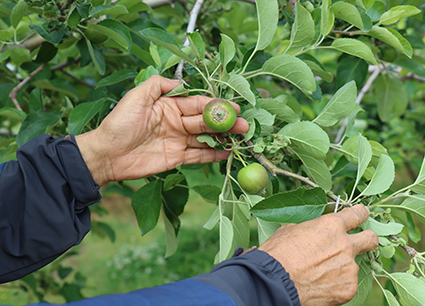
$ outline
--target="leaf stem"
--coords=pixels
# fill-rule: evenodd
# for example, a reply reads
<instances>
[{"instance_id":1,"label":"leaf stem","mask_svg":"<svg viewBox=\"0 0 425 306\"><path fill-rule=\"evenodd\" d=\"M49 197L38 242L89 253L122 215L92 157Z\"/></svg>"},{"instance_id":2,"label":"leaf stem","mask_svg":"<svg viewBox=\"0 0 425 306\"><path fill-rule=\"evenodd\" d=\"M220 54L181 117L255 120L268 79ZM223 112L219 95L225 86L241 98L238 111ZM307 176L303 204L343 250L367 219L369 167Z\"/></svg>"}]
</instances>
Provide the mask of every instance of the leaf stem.
<instances>
[{"instance_id":1,"label":"leaf stem","mask_svg":"<svg viewBox=\"0 0 425 306\"><path fill-rule=\"evenodd\" d=\"M247 165L239 153L237 149L233 149L233 151L237 157L242 163L244 166L245 168Z\"/></svg>"},{"instance_id":2,"label":"leaf stem","mask_svg":"<svg viewBox=\"0 0 425 306\"><path fill-rule=\"evenodd\" d=\"M242 70L240 74L243 74L245 71L250 62L257 51L257 44L254 50L251 54Z\"/></svg>"}]
</instances>

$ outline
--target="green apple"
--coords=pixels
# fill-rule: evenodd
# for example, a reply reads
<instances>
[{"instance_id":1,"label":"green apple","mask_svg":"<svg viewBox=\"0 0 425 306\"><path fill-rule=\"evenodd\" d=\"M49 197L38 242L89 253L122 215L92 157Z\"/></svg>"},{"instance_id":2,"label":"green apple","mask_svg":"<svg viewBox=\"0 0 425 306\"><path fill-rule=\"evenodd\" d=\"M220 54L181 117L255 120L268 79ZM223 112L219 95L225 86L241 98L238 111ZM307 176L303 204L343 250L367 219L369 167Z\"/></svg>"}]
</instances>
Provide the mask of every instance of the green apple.
<instances>
[{"instance_id":1,"label":"green apple","mask_svg":"<svg viewBox=\"0 0 425 306\"><path fill-rule=\"evenodd\" d=\"M243 168L238 172L237 179L239 184L244 191L249 194L257 194L266 188L269 182L269 177L267 171L261 164L257 163L252 163L247 166Z\"/></svg>"},{"instance_id":2,"label":"green apple","mask_svg":"<svg viewBox=\"0 0 425 306\"><path fill-rule=\"evenodd\" d=\"M216 132L225 132L231 129L235 125L237 115L235 109L232 104L228 101L224 99L217 98L212 100L208 103L204 109L203 114L203 120L206 125L211 129Z\"/></svg>"}]
</instances>

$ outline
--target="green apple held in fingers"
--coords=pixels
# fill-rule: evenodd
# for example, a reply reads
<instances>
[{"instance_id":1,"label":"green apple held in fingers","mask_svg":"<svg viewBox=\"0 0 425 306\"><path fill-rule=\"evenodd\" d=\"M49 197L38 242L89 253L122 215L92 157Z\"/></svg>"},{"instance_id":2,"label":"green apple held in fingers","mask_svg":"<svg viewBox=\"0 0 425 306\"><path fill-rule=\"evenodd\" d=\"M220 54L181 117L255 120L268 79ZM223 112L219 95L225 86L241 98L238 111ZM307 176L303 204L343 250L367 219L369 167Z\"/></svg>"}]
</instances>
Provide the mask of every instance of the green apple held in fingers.
<instances>
[{"instance_id":1,"label":"green apple held in fingers","mask_svg":"<svg viewBox=\"0 0 425 306\"><path fill-rule=\"evenodd\" d=\"M269 177L267 171L261 164L257 163L252 163L247 166L243 168L238 172L237 179L241 187L246 193L251 194L257 194L261 192L261 191L265 189L269 182Z\"/></svg>"},{"instance_id":2,"label":"green apple held in fingers","mask_svg":"<svg viewBox=\"0 0 425 306\"><path fill-rule=\"evenodd\" d=\"M211 129L216 132L226 132L232 128L236 121L236 113L235 109L232 104L228 101L224 99L217 99L219 98L211 100L204 109L203 114L203 120L207 127Z\"/></svg>"}]
</instances>

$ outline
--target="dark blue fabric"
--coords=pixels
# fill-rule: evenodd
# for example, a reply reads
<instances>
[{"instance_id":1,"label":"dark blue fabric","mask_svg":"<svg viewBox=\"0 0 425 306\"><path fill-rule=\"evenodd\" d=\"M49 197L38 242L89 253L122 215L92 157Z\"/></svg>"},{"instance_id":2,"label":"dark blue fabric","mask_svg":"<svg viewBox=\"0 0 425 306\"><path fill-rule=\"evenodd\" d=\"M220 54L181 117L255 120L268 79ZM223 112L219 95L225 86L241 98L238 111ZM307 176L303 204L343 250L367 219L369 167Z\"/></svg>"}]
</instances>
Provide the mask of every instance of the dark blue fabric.
<instances>
[{"instance_id":1,"label":"dark blue fabric","mask_svg":"<svg viewBox=\"0 0 425 306\"><path fill-rule=\"evenodd\" d=\"M237 306L234 302L228 295L212 286L193 279L187 279L164 285L135 291L124 294L117 294L100 296L78 301L70 302L65 305L69 306L157 306ZM34 306L51 305L46 303L40 303L30 305Z\"/></svg>"},{"instance_id":2,"label":"dark blue fabric","mask_svg":"<svg viewBox=\"0 0 425 306\"><path fill-rule=\"evenodd\" d=\"M40 135L23 146L17 152L17 161L9 161L3 167L0 179L0 283L11 281L22 277L44 266L81 241L90 229L90 213L87 206L99 200L100 196L98 189L89 172L73 139L55 139L48 135Z\"/></svg>"},{"instance_id":3,"label":"dark blue fabric","mask_svg":"<svg viewBox=\"0 0 425 306\"><path fill-rule=\"evenodd\" d=\"M1 165L0 163L0 176L1 174L1 173L5 164L6 163L2 163Z\"/></svg>"},{"instance_id":4,"label":"dark blue fabric","mask_svg":"<svg viewBox=\"0 0 425 306\"><path fill-rule=\"evenodd\" d=\"M228 260L222 262L216 266L207 274L199 274L193 278L211 285L227 293L235 302L239 306L269 306L273 305L286 306L300 306L300 303L297 291L289 275L278 261L268 254L259 250L255 250L240 256L235 256Z\"/></svg>"}]
</instances>

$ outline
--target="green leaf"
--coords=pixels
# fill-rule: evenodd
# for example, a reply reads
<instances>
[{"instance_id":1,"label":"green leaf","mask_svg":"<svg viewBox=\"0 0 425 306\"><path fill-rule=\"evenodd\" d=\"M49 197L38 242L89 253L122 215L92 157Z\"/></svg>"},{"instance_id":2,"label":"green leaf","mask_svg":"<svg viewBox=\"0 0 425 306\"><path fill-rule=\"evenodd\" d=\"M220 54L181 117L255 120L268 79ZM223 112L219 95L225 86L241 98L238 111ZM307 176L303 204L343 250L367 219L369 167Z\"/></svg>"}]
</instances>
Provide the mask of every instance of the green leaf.
<instances>
[{"instance_id":1,"label":"green leaf","mask_svg":"<svg viewBox=\"0 0 425 306\"><path fill-rule=\"evenodd\" d=\"M356 294L352 300L344 305L345 306L354 306L363 305L370 293L371 293L373 281L373 277L371 271L370 265L365 262L365 260L362 260L359 265L358 282L358 289Z\"/></svg>"},{"instance_id":2,"label":"green leaf","mask_svg":"<svg viewBox=\"0 0 425 306\"><path fill-rule=\"evenodd\" d=\"M63 112L59 111L55 111L47 113L43 110L36 111L38 112L28 114L28 115L22 123L18 134L16 140L17 145L20 147L38 135L48 132L51 128L57 124L61 118Z\"/></svg>"},{"instance_id":3,"label":"green leaf","mask_svg":"<svg viewBox=\"0 0 425 306\"><path fill-rule=\"evenodd\" d=\"M364 230L371 230L377 234L379 236L383 236L396 235L400 233L404 227L403 224L393 222L385 223L381 223L370 217L365 222L360 225L360 227Z\"/></svg>"},{"instance_id":4,"label":"green leaf","mask_svg":"<svg viewBox=\"0 0 425 306\"><path fill-rule=\"evenodd\" d=\"M142 69L137 76L134 81L136 86L140 85L142 83L154 75L158 75L160 74L158 70L152 66L148 66L146 69Z\"/></svg>"},{"instance_id":5,"label":"green leaf","mask_svg":"<svg viewBox=\"0 0 425 306\"><path fill-rule=\"evenodd\" d=\"M291 123L300 121L300 116L287 104L291 100L292 103L298 103L298 101L292 96L288 94L284 94L274 98L259 99L258 101L262 109L266 110L273 115L275 115L275 118L278 120Z\"/></svg>"},{"instance_id":6,"label":"green leaf","mask_svg":"<svg viewBox=\"0 0 425 306\"><path fill-rule=\"evenodd\" d=\"M329 149L330 143L329 137L326 132L314 123L307 121L302 121L300 122L290 123L278 132L278 134L282 134L291 139L292 143L296 145L313 157L324 160Z\"/></svg>"},{"instance_id":7,"label":"green leaf","mask_svg":"<svg viewBox=\"0 0 425 306\"><path fill-rule=\"evenodd\" d=\"M218 186L212 185L197 185L192 187L192 189L200 195L206 200L217 204L221 190Z\"/></svg>"},{"instance_id":8,"label":"green leaf","mask_svg":"<svg viewBox=\"0 0 425 306\"><path fill-rule=\"evenodd\" d=\"M335 17L333 12L331 9L332 0L324 0L322 1L321 14L321 18L320 31L323 36L327 36L333 28L334 22Z\"/></svg>"},{"instance_id":9,"label":"green leaf","mask_svg":"<svg viewBox=\"0 0 425 306\"><path fill-rule=\"evenodd\" d=\"M363 59L357 58L346 57L341 60L338 65L336 74L337 88L341 87L347 83L353 80L355 81L358 88L362 87L368 75L368 68L369 66Z\"/></svg>"},{"instance_id":10,"label":"green leaf","mask_svg":"<svg viewBox=\"0 0 425 306\"><path fill-rule=\"evenodd\" d=\"M231 222L230 219L225 216L221 215L220 218L219 229L220 235L219 246L218 261L220 262L227 259L229 254L231 251L232 243L234 235L233 227Z\"/></svg>"},{"instance_id":11,"label":"green leaf","mask_svg":"<svg viewBox=\"0 0 425 306\"><path fill-rule=\"evenodd\" d=\"M139 32L144 36L149 39L157 43L165 48L182 59L193 65L193 61L186 53L181 50L176 41L169 33L159 28L147 28Z\"/></svg>"},{"instance_id":12,"label":"green leaf","mask_svg":"<svg viewBox=\"0 0 425 306\"><path fill-rule=\"evenodd\" d=\"M193 51L194 51L195 55L200 59L203 59L205 56L205 45L201 35L200 34L198 30L192 33L187 33L186 35L188 38Z\"/></svg>"},{"instance_id":13,"label":"green leaf","mask_svg":"<svg viewBox=\"0 0 425 306\"><path fill-rule=\"evenodd\" d=\"M331 190L332 186L332 177L328 167L324 160L317 159L311 156L298 148L292 148L292 149L302 162L306 169L309 177L318 185L325 190Z\"/></svg>"},{"instance_id":14,"label":"green leaf","mask_svg":"<svg viewBox=\"0 0 425 306\"><path fill-rule=\"evenodd\" d=\"M340 119L350 115L354 107L356 101L357 95L357 90L355 82L351 81L342 87L335 93L331 99L327 104L322 111L313 121L317 124L327 127L331 126L337 123Z\"/></svg>"},{"instance_id":15,"label":"green leaf","mask_svg":"<svg viewBox=\"0 0 425 306\"><path fill-rule=\"evenodd\" d=\"M46 63L52 60L56 55L58 51L58 48L52 44L48 42L43 42L37 54L37 56L34 62L39 63Z\"/></svg>"},{"instance_id":16,"label":"green leaf","mask_svg":"<svg viewBox=\"0 0 425 306\"><path fill-rule=\"evenodd\" d=\"M181 183L184 179L185 181L185 176L182 174L177 173L173 173L166 176L163 186L163 191L167 191L172 189L176 186L174 185Z\"/></svg>"},{"instance_id":17,"label":"green leaf","mask_svg":"<svg viewBox=\"0 0 425 306\"><path fill-rule=\"evenodd\" d=\"M412 59L402 58L397 60L394 63L394 65L399 66L408 70L409 70L415 74L422 77L425 77L425 69L423 65L419 62Z\"/></svg>"},{"instance_id":18,"label":"green leaf","mask_svg":"<svg viewBox=\"0 0 425 306\"><path fill-rule=\"evenodd\" d=\"M0 41L8 41L12 36L12 34L7 30L0 30Z\"/></svg>"},{"instance_id":19,"label":"green leaf","mask_svg":"<svg viewBox=\"0 0 425 306\"><path fill-rule=\"evenodd\" d=\"M135 78L138 74L136 71L129 69L125 69L116 72L106 77L99 81L96 87L97 88L105 86L107 86L118 83L124 80L131 78Z\"/></svg>"},{"instance_id":20,"label":"green leaf","mask_svg":"<svg viewBox=\"0 0 425 306\"><path fill-rule=\"evenodd\" d=\"M137 222L143 236L144 235L153 229L157 225L160 213L162 201L161 200L161 184L160 180L154 180L145 185L133 194L132 201L131 205L136 216Z\"/></svg>"},{"instance_id":21,"label":"green leaf","mask_svg":"<svg viewBox=\"0 0 425 306\"><path fill-rule=\"evenodd\" d=\"M76 106L71 112L69 116L68 130L70 134L79 135L83 129L87 124L102 108L105 102L105 98L103 98L93 102L88 102L82 103Z\"/></svg>"},{"instance_id":22,"label":"green leaf","mask_svg":"<svg viewBox=\"0 0 425 306\"><path fill-rule=\"evenodd\" d=\"M357 165L362 161L359 161L359 155L366 154L367 156L370 149L370 160L372 156L372 149L370 143L362 136L356 135L351 137L346 140L341 148L341 150L345 155L350 163ZM368 158L364 155L363 160L362 171L364 171L368 164L364 165ZM360 146L363 148L363 153L358 151Z\"/></svg>"},{"instance_id":23,"label":"green leaf","mask_svg":"<svg viewBox=\"0 0 425 306\"><path fill-rule=\"evenodd\" d=\"M4 52L2 53L0 53L0 63L1 63L7 59L8 59L11 53L10 49L7 47L6 46L4 50L3 48Z\"/></svg>"},{"instance_id":24,"label":"green leaf","mask_svg":"<svg viewBox=\"0 0 425 306\"><path fill-rule=\"evenodd\" d=\"M248 82L242 75L238 74L231 74L229 79L226 83L228 84L228 86L238 93L252 105L254 106L256 103L256 99L254 94L253 93L250 88L250 84Z\"/></svg>"},{"instance_id":25,"label":"green leaf","mask_svg":"<svg viewBox=\"0 0 425 306\"><path fill-rule=\"evenodd\" d=\"M5 107L0 109L0 116L4 116L10 118L19 122L23 122L26 117L28 115L24 112L15 108L9 107Z\"/></svg>"},{"instance_id":26,"label":"green leaf","mask_svg":"<svg viewBox=\"0 0 425 306\"><path fill-rule=\"evenodd\" d=\"M204 134L197 136L197 141L199 141L201 143L207 143L210 147L214 148L217 144L217 142L216 138L207 134Z\"/></svg>"},{"instance_id":27,"label":"green leaf","mask_svg":"<svg viewBox=\"0 0 425 306\"><path fill-rule=\"evenodd\" d=\"M177 234L176 236L175 230L171 222L168 218L165 213L162 214L163 218L166 236L166 252L164 256L164 258L166 258L174 254L176 251L178 247Z\"/></svg>"},{"instance_id":28,"label":"green leaf","mask_svg":"<svg viewBox=\"0 0 425 306\"><path fill-rule=\"evenodd\" d=\"M130 50L132 45L132 39L129 31L127 27L119 21L111 19L106 19L96 24L91 24L90 27L96 31L107 36L121 46L127 50Z\"/></svg>"},{"instance_id":29,"label":"green leaf","mask_svg":"<svg viewBox=\"0 0 425 306\"><path fill-rule=\"evenodd\" d=\"M105 61L103 55L98 49L93 47L90 41L86 36L85 39L90 56L97 71L100 75L104 75L106 67Z\"/></svg>"},{"instance_id":30,"label":"green leaf","mask_svg":"<svg viewBox=\"0 0 425 306\"><path fill-rule=\"evenodd\" d=\"M331 8L334 13L336 18L339 18L344 20L358 28L366 32L369 30L372 23L370 19L365 21L365 17L363 17L358 9L353 5L344 1L340 1L333 4Z\"/></svg>"},{"instance_id":31,"label":"green leaf","mask_svg":"<svg viewBox=\"0 0 425 306\"><path fill-rule=\"evenodd\" d=\"M425 194L425 158L424 158L418 175L411 189L413 191L416 193L420 193Z\"/></svg>"},{"instance_id":32,"label":"green leaf","mask_svg":"<svg viewBox=\"0 0 425 306\"><path fill-rule=\"evenodd\" d=\"M266 221L256 217L257 226L258 230L258 235L259 245L260 245L266 241L275 232L280 228L281 224L277 222L274 222Z\"/></svg>"},{"instance_id":33,"label":"green leaf","mask_svg":"<svg viewBox=\"0 0 425 306\"><path fill-rule=\"evenodd\" d=\"M89 12L91 5L90 3L77 3L77 10L80 15L85 19L89 17Z\"/></svg>"},{"instance_id":34,"label":"green leaf","mask_svg":"<svg viewBox=\"0 0 425 306\"><path fill-rule=\"evenodd\" d=\"M410 58L412 57L413 51L411 46L409 42L398 32L394 29L390 28L386 28L375 25L368 34L392 46Z\"/></svg>"},{"instance_id":35,"label":"green leaf","mask_svg":"<svg viewBox=\"0 0 425 306\"><path fill-rule=\"evenodd\" d=\"M100 5L91 9L89 15L89 17L93 17L101 15L116 15L127 14L129 13L126 7L122 5L116 4L114 5Z\"/></svg>"},{"instance_id":36,"label":"green leaf","mask_svg":"<svg viewBox=\"0 0 425 306\"><path fill-rule=\"evenodd\" d=\"M258 132L259 128L260 129L262 128L258 126L257 125L258 120L257 122L255 119L252 119L249 123L249 129L247 133L245 135L244 141L248 141L251 140L257 133L257 138L261 133L261 131Z\"/></svg>"},{"instance_id":37,"label":"green leaf","mask_svg":"<svg viewBox=\"0 0 425 306\"><path fill-rule=\"evenodd\" d=\"M304 61L312 71L313 73L314 74L320 77L325 81L329 83L333 81L333 77L332 73L326 71L326 70L320 62L314 57L308 54L301 54L301 55L297 57Z\"/></svg>"},{"instance_id":38,"label":"green leaf","mask_svg":"<svg viewBox=\"0 0 425 306\"><path fill-rule=\"evenodd\" d=\"M51 29L48 22L46 22L40 25L29 25L28 27L36 32L47 41L55 45L58 45L61 41L65 33L65 28L66 30L65 24L60 25L62 26L55 27Z\"/></svg>"},{"instance_id":39,"label":"green leaf","mask_svg":"<svg viewBox=\"0 0 425 306\"><path fill-rule=\"evenodd\" d=\"M387 121L392 114L399 115L404 113L408 103L408 94L404 86L404 83L397 77L390 74L382 74L374 81L374 89L376 94L375 99L378 104L378 115L382 121Z\"/></svg>"},{"instance_id":40,"label":"green leaf","mask_svg":"<svg viewBox=\"0 0 425 306\"><path fill-rule=\"evenodd\" d=\"M164 96L172 97L175 96L188 96L189 92L190 92L189 89L186 89L186 85L182 83L183 84L181 84L169 92L163 95Z\"/></svg>"},{"instance_id":41,"label":"green leaf","mask_svg":"<svg viewBox=\"0 0 425 306\"><path fill-rule=\"evenodd\" d=\"M243 112L240 116L249 122L250 122L254 119L255 119L260 123L261 127L261 135L266 135L271 133L275 118L275 115L270 114L267 110L261 108L257 110L258 109L251 108Z\"/></svg>"},{"instance_id":42,"label":"green leaf","mask_svg":"<svg viewBox=\"0 0 425 306\"><path fill-rule=\"evenodd\" d=\"M277 0L257 0L256 3L258 23L258 35L256 47L256 50L264 50L271 42L275 34L277 27L279 15L279 9Z\"/></svg>"},{"instance_id":43,"label":"green leaf","mask_svg":"<svg viewBox=\"0 0 425 306\"><path fill-rule=\"evenodd\" d=\"M35 87L56 91L62 93L75 99L78 99L78 93L74 86L73 86L68 82L62 79L56 79L50 80L44 79L42 80L38 80L33 83Z\"/></svg>"},{"instance_id":44,"label":"green leaf","mask_svg":"<svg viewBox=\"0 0 425 306\"><path fill-rule=\"evenodd\" d=\"M220 42L219 48L220 60L224 70L226 69L228 63L234 58L236 50L234 41L228 36L224 34L220 34L222 39L221 44Z\"/></svg>"},{"instance_id":45,"label":"green leaf","mask_svg":"<svg viewBox=\"0 0 425 306\"><path fill-rule=\"evenodd\" d=\"M307 46L311 44L314 38L315 34L314 22L309 11L299 2L295 2L295 19L292 28L291 32L290 45L295 48Z\"/></svg>"},{"instance_id":46,"label":"green leaf","mask_svg":"<svg viewBox=\"0 0 425 306\"><path fill-rule=\"evenodd\" d=\"M1 7L0 5L0 18L5 17L10 17L10 16L12 12L11 10L7 8L2 5Z\"/></svg>"},{"instance_id":47,"label":"green leaf","mask_svg":"<svg viewBox=\"0 0 425 306\"><path fill-rule=\"evenodd\" d=\"M138 46L137 47L136 43L133 43L129 52L136 56L148 65L153 65L155 64L152 58L152 57L148 51L144 50Z\"/></svg>"},{"instance_id":48,"label":"green leaf","mask_svg":"<svg viewBox=\"0 0 425 306\"><path fill-rule=\"evenodd\" d=\"M220 218L220 210L218 206L213 212L209 219L202 227L208 230L212 230L216 225L219 222Z\"/></svg>"},{"instance_id":49,"label":"green leaf","mask_svg":"<svg viewBox=\"0 0 425 306\"><path fill-rule=\"evenodd\" d=\"M369 15L372 21L378 21L383 13L386 11L386 6L384 2L382 1L373 1L373 4L370 6L368 6L366 11L367 15Z\"/></svg>"},{"instance_id":50,"label":"green leaf","mask_svg":"<svg viewBox=\"0 0 425 306\"><path fill-rule=\"evenodd\" d=\"M392 292L386 289L382 289L383 291L384 296L385 300L389 306L400 306L400 305L394 296Z\"/></svg>"},{"instance_id":51,"label":"green leaf","mask_svg":"<svg viewBox=\"0 0 425 306\"><path fill-rule=\"evenodd\" d=\"M357 154L357 160L358 168L356 180L356 185L360 180L363 175L364 175L367 168L371 160L372 156L372 149L370 144L367 139L363 136L362 135L358 135L357 139L358 139L357 143L358 147ZM355 139L355 137L352 138Z\"/></svg>"},{"instance_id":52,"label":"green leaf","mask_svg":"<svg viewBox=\"0 0 425 306\"><path fill-rule=\"evenodd\" d=\"M291 83L297 87L302 91L308 96L311 96L316 89L316 82L313 74L310 68L301 60L293 56L286 54L282 54L271 58L264 63L262 70L259 74L268 74L276 77L281 78Z\"/></svg>"},{"instance_id":53,"label":"green leaf","mask_svg":"<svg viewBox=\"0 0 425 306\"><path fill-rule=\"evenodd\" d=\"M233 230L234 235L233 236L231 250L233 250L238 247L248 248L249 244L250 229L249 225L249 221L248 219L249 215L248 206L244 204L238 204L234 203L232 209L232 219L231 219Z\"/></svg>"},{"instance_id":54,"label":"green leaf","mask_svg":"<svg viewBox=\"0 0 425 306\"><path fill-rule=\"evenodd\" d=\"M77 9L75 5L72 5L68 15L67 23L69 27L75 27L79 24L82 19L82 18Z\"/></svg>"},{"instance_id":55,"label":"green leaf","mask_svg":"<svg viewBox=\"0 0 425 306\"><path fill-rule=\"evenodd\" d=\"M92 221L91 224L92 229L95 234L102 238L106 238L107 237L109 238L111 242L115 242L116 237L115 232L112 227L105 223L96 221Z\"/></svg>"},{"instance_id":56,"label":"green leaf","mask_svg":"<svg viewBox=\"0 0 425 306\"><path fill-rule=\"evenodd\" d=\"M391 9L382 14L381 18L380 16L379 24L388 25L398 22L400 19L411 16L421 13L421 10L414 6L408 5L400 5L398 6L392 7Z\"/></svg>"},{"instance_id":57,"label":"green leaf","mask_svg":"<svg viewBox=\"0 0 425 306\"><path fill-rule=\"evenodd\" d=\"M263 220L267 221L283 223L298 223L314 219L320 216L323 212L327 202L325 191L321 188L316 188L306 189L305 187L301 187L292 191L275 194L261 201L254 206L251 211L255 216Z\"/></svg>"},{"instance_id":58,"label":"green leaf","mask_svg":"<svg viewBox=\"0 0 425 306\"><path fill-rule=\"evenodd\" d=\"M340 38L334 40L331 47L342 52L358 57L363 59L367 62L372 65L377 65L378 63L375 58L370 48L364 43L359 40L355 39L347 38Z\"/></svg>"},{"instance_id":59,"label":"green leaf","mask_svg":"<svg viewBox=\"0 0 425 306\"><path fill-rule=\"evenodd\" d=\"M25 62L27 62L31 60L31 55L29 50L27 49L19 48L15 48L10 51L10 58L15 65L18 66Z\"/></svg>"},{"instance_id":60,"label":"green leaf","mask_svg":"<svg viewBox=\"0 0 425 306\"><path fill-rule=\"evenodd\" d=\"M367 186L362 192L361 194L366 196L373 195L385 192L391 185L394 180L395 176L395 169L393 160L387 155L381 154L378 165L369 184Z\"/></svg>"},{"instance_id":61,"label":"green leaf","mask_svg":"<svg viewBox=\"0 0 425 306\"><path fill-rule=\"evenodd\" d=\"M27 7L27 3L23 0L20 0L13 8L11 12L10 18L10 22L13 28L14 27L16 29L19 23L25 14L26 12Z\"/></svg>"},{"instance_id":62,"label":"green leaf","mask_svg":"<svg viewBox=\"0 0 425 306\"><path fill-rule=\"evenodd\" d=\"M416 216L421 222L425 224L425 195L412 195L403 201L401 205L397 206L392 206L395 208L400 207L400 209L406 210L416 215Z\"/></svg>"},{"instance_id":63,"label":"green leaf","mask_svg":"<svg viewBox=\"0 0 425 306\"><path fill-rule=\"evenodd\" d=\"M163 191L162 193L163 209L166 215L173 227L176 235L178 234L181 222L179 217L183 212L186 204L189 197L189 191L186 180L182 180L179 185L183 186L176 186L172 189L167 191ZM168 174L177 173L177 170L172 170L161 174L158 174L158 176L165 178Z\"/></svg>"},{"instance_id":64,"label":"green leaf","mask_svg":"<svg viewBox=\"0 0 425 306\"><path fill-rule=\"evenodd\" d=\"M397 292L397 295L402 306L423 306L423 301L425 301L425 282L408 273L390 273L390 278Z\"/></svg>"}]
</instances>

